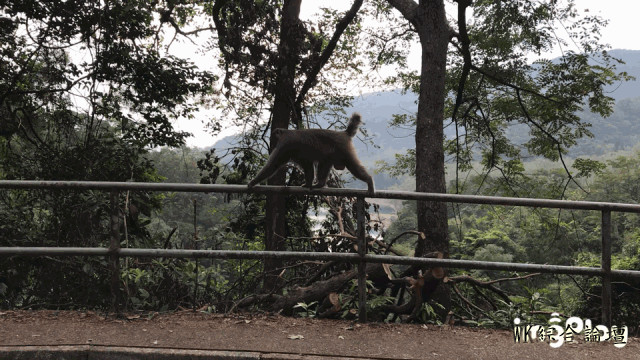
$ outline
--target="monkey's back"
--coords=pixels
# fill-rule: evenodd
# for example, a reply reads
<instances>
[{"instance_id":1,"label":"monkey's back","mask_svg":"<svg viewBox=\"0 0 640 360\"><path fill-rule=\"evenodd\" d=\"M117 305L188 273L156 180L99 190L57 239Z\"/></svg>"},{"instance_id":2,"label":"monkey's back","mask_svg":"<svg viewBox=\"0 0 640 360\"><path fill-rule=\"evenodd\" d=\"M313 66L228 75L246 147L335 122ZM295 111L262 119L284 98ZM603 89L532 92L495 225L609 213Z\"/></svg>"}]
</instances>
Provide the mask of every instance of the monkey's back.
<instances>
[{"instance_id":1,"label":"monkey's back","mask_svg":"<svg viewBox=\"0 0 640 360\"><path fill-rule=\"evenodd\" d=\"M343 159L345 154L354 152L351 138L345 131L337 131L322 129L304 129L300 130L281 130L278 136L278 146L282 146L282 150L289 154L291 158L312 161L330 160L339 161Z\"/></svg>"}]
</instances>

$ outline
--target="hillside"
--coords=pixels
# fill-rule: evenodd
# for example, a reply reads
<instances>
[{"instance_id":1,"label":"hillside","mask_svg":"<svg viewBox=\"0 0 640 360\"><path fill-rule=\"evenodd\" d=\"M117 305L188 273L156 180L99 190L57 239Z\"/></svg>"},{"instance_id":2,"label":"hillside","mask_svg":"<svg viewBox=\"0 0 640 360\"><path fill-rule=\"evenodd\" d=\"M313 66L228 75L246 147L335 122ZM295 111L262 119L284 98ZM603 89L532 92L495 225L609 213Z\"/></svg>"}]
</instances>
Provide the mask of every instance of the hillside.
<instances>
[{"instance_id":1,"label":"hillside","mask_svg":"<svg viewBox=\"0 0 640 360\"><path fill-rule=\"evenodd\" d=\"M586 121L592 124L591 130L595 137L580 140L578 144L569 151L569 157L590 156L600 156L613 151L629 150L637 144L640 138L640 50L612 50L610 54L626 62L618 66L618 71L623 71L636 78L636 80L611 85L605 88L606 93L616 100L614 112L609 118L603 118L587 111L581 112L581 117ZM413 133L411 129L388 128L387 124L394 114L409 114L417 111L416 101L418 97L414 94L402 94L398 91L367 94L356 100L352 109L346 112L357 111L362 112L366 128L374 137L381 149L370 149L367 153L365 145L360 142L356 147L363 155L363 162L372 163L380 159L392 159L394 154L414 147ZM517 143L524 143L528 138L528 132L525 127L513 126L509 132L510 138ZM454 134L454 130L450 128L445 128L445 135L451 138Z\"/></svg>"}]
</instances>

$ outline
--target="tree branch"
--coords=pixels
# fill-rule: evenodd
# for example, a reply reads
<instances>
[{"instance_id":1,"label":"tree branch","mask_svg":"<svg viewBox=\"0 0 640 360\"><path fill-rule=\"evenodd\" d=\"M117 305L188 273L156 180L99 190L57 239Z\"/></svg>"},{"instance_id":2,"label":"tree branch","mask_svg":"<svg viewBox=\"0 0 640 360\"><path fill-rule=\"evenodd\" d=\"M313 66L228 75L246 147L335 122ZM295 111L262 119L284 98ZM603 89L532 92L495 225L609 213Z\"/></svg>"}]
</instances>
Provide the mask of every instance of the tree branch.
<instances>
[{"instance_id":1,"label":"tree branch","mask_svg":"<svg viewBox=\"0 0 640 360\"><path fill-rule=\"evenodd\" d=\"M485 314L485 316L489 317L483 309L474 304L463 295L454 283L453 282L452 287L457 296L465 303L470 307L483 314Z\"/></svg>"},{"instance_id":2,"label":"tree branch","mask_svg":"<svg viewBox=\"0 0 640 360\"><path fill-rule=\"evenodd\" d=\"M386 255L388 251L389 251L396 240L397 240L401 237L407 234L412 234L420 236L424 241L426 237L423 232L421 232L413 230L407 230L398 235L389 242L386 246L387 250L384 254Z\"/></svg>"},{"instance_id":3,"label":"tree branch","mask_svg":"<svg viewBox=\"0 0 640 360\"><path fill-rule=\"evenodd\" d=\"M340 38L350 23L352 22L363 3L363 0L355 0L351 8L337 24L336 29L330 41L309 73L295 101L295 108L298 116L298 120L302 120L302 116L300 106L304 100L308 92L313 86L321 69L328 61L335 49Z\"/></svg>"},{"instance_id":4,"label":"tree branch","mask_svg":"<svg viewBox=\"0 0 640 360\"><path fill-rule=\"evenodd\" d=\"M551 139L556 145L559 157L565 171L569 177L569 181L573 181L580 189L586 193L589 192L581 186L575 179L568 168L563 157L562 152L562 143L558 140L551 134L539 124L534 121L530 116L522 100L519 89L516 89L516 94L518 102L528 122L532 124Z\"/></svg>"},{"instance_id":5,"label":"tree branch","mask_svg":"<svg viewBox=\"0 0 640 360\"><path fill-rule=\"evenodd\" d=\"M466 25L466 8L471 4L471 0L458 0L458 25L459 31L458 35L460 40L464 60L461 75L459 81L454 109L452 115L452 120L454 124L456 133L456 193L459 193L459 155L460 151L457 114L459 109L463 102L463 95L466 82L471 69L471 62L472 62L469 48L470 42Z\"/></svg>"},{"instance_id":6,"label":"tree branch","mask_svg":"<svg viewBox=\"0 0 640 360\"><path fill-rule=\"evenodd\" d=\"M418 5L415 1L411 0L388 0L388 2L404 16L408 20L415 26Z\"/></svg>"},{"instance_id":7,"label":"tree branch","mask_svg":"<svg viewBox=\"0 0 640 360\"><path fill-rule=\"evenodd\" d=\"M501 282L521 280L526 279L533 277L541 275L541 273L533 273L527 275L508 278L504 278L488 281L481 281L467 275L463 275L451 277L446 278L444 282L446 283L450 282L454 284L458 282L467 282L477 286L485 288L490 290L494 292L502 298L505 302L510 303L512 302L506 293L502 290L493 285Z\"/></svg>"}]
</instances>

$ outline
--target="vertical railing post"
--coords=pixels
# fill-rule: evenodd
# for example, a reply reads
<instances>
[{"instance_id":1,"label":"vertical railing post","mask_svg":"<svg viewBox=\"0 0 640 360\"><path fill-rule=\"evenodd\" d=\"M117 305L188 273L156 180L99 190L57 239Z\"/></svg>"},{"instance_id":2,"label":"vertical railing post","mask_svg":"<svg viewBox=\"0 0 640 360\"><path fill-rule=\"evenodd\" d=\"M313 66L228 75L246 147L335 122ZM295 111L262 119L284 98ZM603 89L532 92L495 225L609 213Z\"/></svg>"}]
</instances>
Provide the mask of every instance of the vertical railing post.
<instances>
[{"instance_id":1,"label":"vertical railing post","mask_svg":"<svg viewBox=\"0 0 640 360\"><path fill-rule=\"evenodd\" d=\"M611 210L602 210L602 224L601 228L602 234L602 255L601 266L603 271L602 280L602 320L604 325L611 327L612 323L612 299L611 276L611 230L612 226L611 221Z\"/></svg>"},{"instance_id":2,"label":"vertical railing post","mask_svg":"<svg viewBox=\"0 0 640 360\"><path fill-rule=\"evenodd\" d=\"M194 289L192 305L192 309L194 312L197 310L198 282L199 264L199 260L196 256L195 260L194 277ZM193 202L193 210L194 216L193 214L194 237L193 249L197 250L199 249L198 244L197 218L197 201L194 197Z\"/></svg>"},{"instance_id":3,"label":"vertical railing post","mask_svg":"<svg viewBox=\"0 0 640 360\"><path fill-rule=\"evenodd\" d=\"M120 268L118 252L120 248L120 220L119 197L119 192L114 190L110 194L111 209L110 220L110 245L109 250L110 254L109 259L109 268L111 275L111 279L110 283L112 299L112 311L116 313L120 313Z\"/></svg>"},{"instance_id":4,"label":"vertical railing post","mask_svg":"<svg viewBox=\"0 0 640 360\"><path fill-rule=\"evenodd\" d=\"M357 243L359 256L363 258L366 254L367 246L366 247L365 226L365 202L364 197L359 196L356 201L357 219ZM366 263L362 259L358 264L358 280L359 302L359 309L358 318L359 322L363 323L367 321L367 316L366 301L367 297L366 276Z\"/></svg>"}]
</instances>

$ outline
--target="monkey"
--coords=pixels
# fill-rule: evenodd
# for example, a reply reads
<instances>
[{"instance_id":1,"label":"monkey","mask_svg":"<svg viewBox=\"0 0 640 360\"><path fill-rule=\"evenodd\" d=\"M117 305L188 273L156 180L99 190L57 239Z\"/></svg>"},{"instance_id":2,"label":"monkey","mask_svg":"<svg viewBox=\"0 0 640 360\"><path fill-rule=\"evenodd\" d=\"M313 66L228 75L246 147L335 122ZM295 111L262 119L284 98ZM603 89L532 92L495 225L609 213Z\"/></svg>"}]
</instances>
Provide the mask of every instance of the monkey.
<instances>
[{"instance_id":1,"label":"monkey","mask_svg":"<svg viewBox=\"0 0 640 360\"><path fill-rule=\"evenodd\" d=\"M306 129L296 130L278 129L274 130L272 136L276 136L277 143L263 168L258 173L248 184L249 189L272 176L280 167L290 161L297 163L303 169L305 176L305 182L303 186L311 189L325 187L331 168L342 170L346 168L357 178L367 183L368 187L368 193L374 194L374 184L372 178L358 159L351 139L355 136L362 121L360 113L354 113L351 117L346 129L342 131L338 131L322 129ZM314 175L314 163L317 163L317 182L313 185Z\"/></svg>"}]
</instances>

